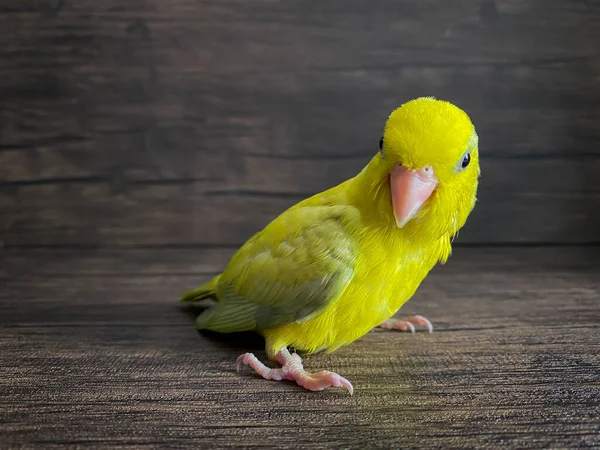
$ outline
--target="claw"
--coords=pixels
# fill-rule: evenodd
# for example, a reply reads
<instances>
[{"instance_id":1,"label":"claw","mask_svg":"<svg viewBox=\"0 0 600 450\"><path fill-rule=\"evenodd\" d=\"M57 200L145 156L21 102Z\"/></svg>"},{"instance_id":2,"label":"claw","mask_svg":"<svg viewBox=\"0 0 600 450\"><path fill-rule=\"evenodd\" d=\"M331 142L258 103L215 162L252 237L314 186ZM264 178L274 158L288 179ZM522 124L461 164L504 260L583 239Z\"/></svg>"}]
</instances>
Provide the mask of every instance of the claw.
<instances>
[{"instance_id":1,"label":"claw","mask_svg":"<svg viewBox=\"0 0 600 450\"><path fill-rule=\"evenodd\" d=\"M349 393L352 397L354 390L352 384L345 378L339 375L334 373L335 374L332 374L337 376L337 380L335 384L335 387L344 387Z\"/></svg>"},{"instance_id":2,"label":"claw","mask_svg":"<svg viewBox=\"0 0 600 450\"><path fill-rule=\"evenodd\" d=\"M243 361L248 353L247 354L243 354L239 356L236 360L235 366L236 368L236 372L238 372L239 373L242 367L242 365Z\"/></svg>"},{"instance_id":3,"label":"claw","mask_svg":"<svg viewBox=\"0 0 600 450\"><path fill-rule=\"evenodd\" d=\"M419 315L416 315L409 319L408 320L413 324L418 325L426 327L430 335L433 331L433 327L431 323L428 319L424 317Z\"/></svg>"}]
</instances>

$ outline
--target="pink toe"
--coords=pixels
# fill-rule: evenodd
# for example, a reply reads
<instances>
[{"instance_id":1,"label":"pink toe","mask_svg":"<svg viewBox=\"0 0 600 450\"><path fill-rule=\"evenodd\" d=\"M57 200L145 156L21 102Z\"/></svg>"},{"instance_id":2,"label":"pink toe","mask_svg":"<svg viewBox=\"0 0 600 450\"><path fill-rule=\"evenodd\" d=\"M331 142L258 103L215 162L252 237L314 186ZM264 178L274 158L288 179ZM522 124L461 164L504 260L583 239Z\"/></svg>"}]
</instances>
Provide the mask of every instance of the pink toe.
<instances>
[{"instance_id":1,"label":"pink toe","mask_svg":"<svg viewBox=\"0 0 600 450\"><path fill-rule=\"evenodd\" d=\"M352 396L353 392L353 386L348 380L335 373L327 371L323 371L311 374L305 372L297 375L296 380L297 384L311 391L319 391L329 387L344 387Z\"/></svg>"},{"instance_id":2,"label":"pink toe","mask_svg":"<svg viewBox=\"0 0 600 450\"><path fill-rule=\"evenodd\" d=\"M415 333L415 327L412 323L408 321L399 320L395 322L391 328L392 329L396 329L402 331L410 331L411 333Z\"/></svg>"},{"instance_id":3,"label":"pink toe","mask_svg":"<svg viewBox=\"0 0 600 450\"><path fill-rule=\"evenodd\" d=\"M429 320L422 316L416 315L406 320L402 320L391 318L379 325L380 328L396 330L403 331L409 331L414 334L416 330L415 325L424 327L428 330L430 334L433 332L433 326Z\"/></svg>"}]
</instances>

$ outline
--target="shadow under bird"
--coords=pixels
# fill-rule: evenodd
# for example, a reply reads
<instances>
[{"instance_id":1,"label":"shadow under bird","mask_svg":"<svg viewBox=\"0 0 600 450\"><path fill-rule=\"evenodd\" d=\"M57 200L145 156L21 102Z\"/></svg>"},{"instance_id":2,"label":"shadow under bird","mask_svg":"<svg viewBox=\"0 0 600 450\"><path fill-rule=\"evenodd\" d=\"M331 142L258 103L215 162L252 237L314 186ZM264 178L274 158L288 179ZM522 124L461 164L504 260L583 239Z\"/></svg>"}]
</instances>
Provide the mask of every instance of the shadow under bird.
<instances>
[{"instance_id":1,"label":"shadow under bird","mask_svg":"<svg viewBox=\"0 0 600 450\"><path fill-rule=\"evenodd\" d=\"M431 269L438 263L445 263L450 255L452 238L465 223L475 204L479 175L478 136L468 115L453 104L429 97L422 97L405 103L391 113L385 125L378 151L362 171L351 179L294 205L249 239L234 255L223 272L198 288L185 294L181 301L196 301L213 297L217 302L198 316L195 327L223 333L253 330L265 336L267 357L281 363L281 368L268 368L250 352L238 357L237 366L248 365L264 378L272 380L292 380L308 390L321 390L328 387L345 387L352 395L354 387L346 378L328 370L312 373L304 370L300 356L289 349L308 354L322 351L331 352L358 339L375 327L415 332L415 325L432 329L430 322L421 315L402 320L391 318L413 294Z\"/></svg>"}]
</instances>

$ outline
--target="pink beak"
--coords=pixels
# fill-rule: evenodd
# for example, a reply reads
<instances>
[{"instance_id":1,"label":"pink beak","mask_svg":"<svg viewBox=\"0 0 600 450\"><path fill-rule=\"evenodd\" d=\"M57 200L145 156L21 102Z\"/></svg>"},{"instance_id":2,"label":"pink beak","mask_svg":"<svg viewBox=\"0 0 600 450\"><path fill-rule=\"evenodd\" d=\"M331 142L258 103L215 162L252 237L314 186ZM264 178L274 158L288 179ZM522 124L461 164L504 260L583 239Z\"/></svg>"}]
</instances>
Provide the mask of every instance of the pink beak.
<instances>
[{"instance_id":1,"label":"pink beak","mask_svg":"<svg viewBox=\"0 0 600 450\"><path fill-rule=\"evenodd\" d=\"M438 181L431 166L426 166L417 171L409 170L400 164L396 164L390 175L390 184L392 197L393 211L397 225L400 229L407 224L417 213L423 204L431 195L437 186Z\"/></svg>"}]
</instances>

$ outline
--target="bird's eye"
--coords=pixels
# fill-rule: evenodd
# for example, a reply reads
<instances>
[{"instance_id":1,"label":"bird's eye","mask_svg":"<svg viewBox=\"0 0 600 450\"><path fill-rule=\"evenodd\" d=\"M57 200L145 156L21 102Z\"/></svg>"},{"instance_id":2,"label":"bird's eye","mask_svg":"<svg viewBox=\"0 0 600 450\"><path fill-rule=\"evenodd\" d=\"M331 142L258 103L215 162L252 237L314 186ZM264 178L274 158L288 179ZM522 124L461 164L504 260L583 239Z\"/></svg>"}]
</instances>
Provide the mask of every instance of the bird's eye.
<instances>
[{"instance_id":1,"label":"bird's eye","mask_svg":"<svg viewBox=\"0 0 600 450\"><path fill-rule=\"evenodd\" d=\"M382 157L384 155L383 148L383 137L381 137L379 143L379 151Z\"/></svg>"},{"instance_id":2,"label":"bird's eye","mask_svg":"<svg viewBox=\"0 0 600 450\"><path fill-rule=\"evenodd\" d=\"M465 154L461 162L461 168L464 169L469 165L471 158L470 153L466 153L468 154Z\"/></svg>"}]
</instances>

